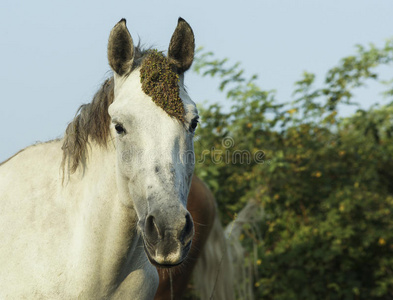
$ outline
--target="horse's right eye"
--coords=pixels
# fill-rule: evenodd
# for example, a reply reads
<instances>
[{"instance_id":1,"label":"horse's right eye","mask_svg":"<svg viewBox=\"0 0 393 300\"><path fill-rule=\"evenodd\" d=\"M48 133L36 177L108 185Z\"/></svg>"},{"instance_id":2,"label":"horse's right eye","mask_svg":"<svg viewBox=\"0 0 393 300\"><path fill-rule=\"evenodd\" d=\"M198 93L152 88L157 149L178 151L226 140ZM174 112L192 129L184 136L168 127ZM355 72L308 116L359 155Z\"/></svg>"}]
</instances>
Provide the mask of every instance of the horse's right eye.
<instances>
[{"instance_id":1,"label":"horse's right eye","mask_svg":"<svg viewBox=\"0 0 393 300\"><path fill-rule=\"evenodd\" d=\"M196 129L198 125L198 118L194 118L191 122L190 127L190 132L194 132Z\"/></svg>"},{"instance_id":2,"label":"horse's right eye","mask_svg":"<svg viewBox=\"0 0 393 300\"><path fill-rule=\"evenodd\" d=\"M125 130L123 126L119 124L116 124L115 127L116 132L119 134L125 134Z\"/></svg>"}]
</instances>

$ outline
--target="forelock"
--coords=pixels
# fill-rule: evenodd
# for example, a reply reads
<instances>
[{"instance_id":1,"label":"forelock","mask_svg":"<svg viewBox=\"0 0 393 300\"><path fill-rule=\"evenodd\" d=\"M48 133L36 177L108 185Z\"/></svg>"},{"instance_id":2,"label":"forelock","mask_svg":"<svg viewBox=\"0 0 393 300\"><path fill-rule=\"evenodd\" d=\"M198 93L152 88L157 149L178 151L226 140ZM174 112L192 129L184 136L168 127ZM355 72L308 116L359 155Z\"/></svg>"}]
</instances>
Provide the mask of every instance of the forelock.
<instances>
[{"instance_id":1,"label":"forelock","mask_svg":"<svg viewBox=\"0 0 393 300\"><path fill-rule=\"evenodd\" d=\"M179 76L174 65L171 64L169 60L160 52L156 50L151 50L142 61L140 72L140 78L142 86L142 90L149 96L151 97L153 102L164 110L168 115L177 119L181 122L184 122L185 111L183 103L180 97Z\"/></svg>"}]
</instances>

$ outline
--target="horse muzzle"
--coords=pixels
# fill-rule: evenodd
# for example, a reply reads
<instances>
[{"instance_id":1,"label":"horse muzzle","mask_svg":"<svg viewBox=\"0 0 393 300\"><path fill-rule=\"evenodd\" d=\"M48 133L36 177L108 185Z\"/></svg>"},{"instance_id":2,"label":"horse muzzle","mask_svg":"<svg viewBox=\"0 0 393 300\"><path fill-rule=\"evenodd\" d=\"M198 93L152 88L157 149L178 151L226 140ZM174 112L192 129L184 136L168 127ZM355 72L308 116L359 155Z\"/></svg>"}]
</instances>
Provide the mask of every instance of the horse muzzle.
<instances>
[{"instance_id":1,"label":"horse muzzle","mask_svg":"<svg viewBox=\"0 0 393 300\"><path fill-rule=\"evenodd\" d=\"M143 228L143 236L145 251L150 262L157 267L168 268L176 266L182 263L186 257L191 247L192 240L194 235L194 226L191 215L188 211L174 217L166 216L161 213L153 212L146 217Z\"/></svg>"}]
</instances>

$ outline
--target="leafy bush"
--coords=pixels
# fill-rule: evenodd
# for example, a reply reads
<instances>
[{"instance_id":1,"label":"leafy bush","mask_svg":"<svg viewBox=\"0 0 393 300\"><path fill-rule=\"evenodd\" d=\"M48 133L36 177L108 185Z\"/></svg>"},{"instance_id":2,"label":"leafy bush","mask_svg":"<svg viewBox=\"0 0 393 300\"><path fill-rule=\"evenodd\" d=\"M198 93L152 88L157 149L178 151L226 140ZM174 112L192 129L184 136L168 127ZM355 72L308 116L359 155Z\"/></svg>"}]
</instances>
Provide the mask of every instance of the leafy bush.
<instances>
[{"instance_id":1,"label":"leafy bush","mask_svg":"<svg viewBox=\"0 0 393 300\"><path fill-rule=\"evenodd\" d=\"M198 164L196 170L197 174L208 183L217 199L223 220L227 223L253 197L264 207L264 217L260 227L263 239L258 240L246 234L243 242L250 254L257 249L255 291L258 299L393 299L393 101L382 106L374 105L367 111L359 109L352 117L340 118L338 112L340 106L354 103L353 91L371 80L386 84L388 89L385 94L387 103L393 94L392 81L384 82L378 78L378 66L383 65L389 66L393 60L393 40L389 40L381 50L372 45L367 48L359 46L356 55L345 58L327 73L324 85L320 88L314 88L315 74L304 73L303 78L295 83L294 99L291 103L277 101L274 91L263 91L257 84L257 75L247 79L239 64L228 66L228 61L215 59L212 53L200 53L194 69L204 76L219 77L221 82L219 87L234 104L228 113L218 104L200 108L202 119L195 145Z\"/></svg>"}]
</instances>

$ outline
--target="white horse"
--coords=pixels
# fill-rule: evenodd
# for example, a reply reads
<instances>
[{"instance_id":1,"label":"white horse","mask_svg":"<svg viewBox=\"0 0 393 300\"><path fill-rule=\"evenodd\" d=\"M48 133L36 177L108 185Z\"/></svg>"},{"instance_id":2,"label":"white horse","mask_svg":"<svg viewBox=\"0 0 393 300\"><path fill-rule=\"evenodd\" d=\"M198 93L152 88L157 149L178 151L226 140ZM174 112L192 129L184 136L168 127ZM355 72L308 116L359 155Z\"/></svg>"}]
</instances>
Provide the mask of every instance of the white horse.
<instances>
[{"instance_id":1,"label":"white horse","mask_svg":"<svg viewBox=\"0 0 393 300\"><path fill-rule=\"evenodd\" d=\"M24 149L0 165L0 299L152 299L158 286L158 275L154 266L169 267L181 264L189 251L194 232L193 221L186 207L194 165L193 136L198 120L198 111L183 86L184 72L191 66L194 55L194 36L191 28L181 17L170 42L167 58L157 51L143 51L134 46L124 18L112 29L108 44L108 57L114 76L106 81L90 103L81 107L76 117L69 125L63 139L38 144Z\"/></svg>"}]
</instances>

